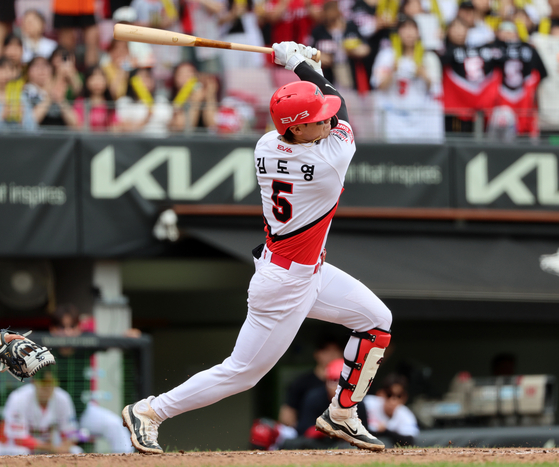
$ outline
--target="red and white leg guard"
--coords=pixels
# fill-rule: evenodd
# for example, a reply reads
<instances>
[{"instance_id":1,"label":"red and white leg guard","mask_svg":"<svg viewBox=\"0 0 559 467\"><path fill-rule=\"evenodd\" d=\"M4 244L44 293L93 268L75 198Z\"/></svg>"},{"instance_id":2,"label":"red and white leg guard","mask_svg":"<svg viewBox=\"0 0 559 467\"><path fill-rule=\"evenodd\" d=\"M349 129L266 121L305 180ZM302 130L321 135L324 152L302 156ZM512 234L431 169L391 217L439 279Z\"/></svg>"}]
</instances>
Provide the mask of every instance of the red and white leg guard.
<instances>
[{"instance_id":1,"label":"red and white leg guard","mask_svg":"<svg viewBox=\"0 0 559 467\"><path fill-rule=\"evenodd\" d=\"M355 359L352 362L345 357L344 362L350 369L347 379L340 375L339 384L341 388L338 400L340 407L345 408L349 408L362 401L369 389L379 367L382 362L385 349L389 345L391 337L390 332L375 328L365 332L359 332L353 331L351 336L360 339L358 345Z\"/></svg>"}]
</instances>

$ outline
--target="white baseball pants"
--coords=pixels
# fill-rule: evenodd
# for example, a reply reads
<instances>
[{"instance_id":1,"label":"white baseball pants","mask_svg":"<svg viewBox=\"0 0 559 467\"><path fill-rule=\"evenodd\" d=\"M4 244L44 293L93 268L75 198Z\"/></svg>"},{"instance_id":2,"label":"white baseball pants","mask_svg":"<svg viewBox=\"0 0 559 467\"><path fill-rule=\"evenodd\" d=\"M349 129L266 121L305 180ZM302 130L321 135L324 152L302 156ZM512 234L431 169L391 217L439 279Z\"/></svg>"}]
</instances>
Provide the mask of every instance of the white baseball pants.
<instances>
[{"instance_id":1,"label":"white baseball pants","mask_svg":"<svg viewBox=\"0 0 559 467\"><path fill-rule=\"evenodd\" d=\"M305 318L312 318L343 325L350 329L362 332L376 327L386 330L390 329L392 318L390 311L375 294L360 282L327 262L314 274L315 267L293 263L288 271L270 262L270 252L265 248L265 252L260 259L255 260L256 271L251 280L248 292L248 315L241 329L231 356L222 363L194 375L182 384L150 401L151 406L159 416L165 419L199 408L210 405L224 398L252 388L277 362L291 344ZM354 360L359 339L351 336L344 352L347 359Z\"/></svg>"}]
</instances>

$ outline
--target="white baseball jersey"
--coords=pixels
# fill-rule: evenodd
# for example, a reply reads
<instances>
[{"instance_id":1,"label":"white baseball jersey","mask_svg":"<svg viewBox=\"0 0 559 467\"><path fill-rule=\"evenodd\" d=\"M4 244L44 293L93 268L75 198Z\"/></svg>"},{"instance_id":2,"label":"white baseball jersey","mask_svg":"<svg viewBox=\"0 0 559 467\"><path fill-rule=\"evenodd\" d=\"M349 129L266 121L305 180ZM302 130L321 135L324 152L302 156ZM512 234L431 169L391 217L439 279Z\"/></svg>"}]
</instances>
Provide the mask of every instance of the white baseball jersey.
<instances>
[{"instance_id":1,"label":"white baseball jersey","mask_svg":"<svg viewBox=\"0 0 559 467\"><path fill-rule=\"evenodd\" d=\"M325 244L328 232L343 186L345 175L355 150L355 146L353 132L348 122L340 121L337 127L330 132L330 136L315 143L299 144L290 144L283 141L277 131L272 131L263 136L257 144L255 151L255 161L257 177L260 187L267 234L267 246L271 251L300 264L316 264Z\"/></svg>"},{"instance_id":2,"label":"white baseball jersey","mask_svg":"<svg viewBox=\"0 0 559 467\"><path fill-rule=\"evenodd\" d=\"M396 408L392 417L388 417L384 410L384 406L385 398L372 395L367 395L363 401L367 411L368 425L371 430L377 431L380 425L384 426L389 430L404 436L416 436L420 433L415 416L407 406L401 405Z\"/></svg>"},{"instance_id":3,"label":"white baseball jersey","mask_svg":"<svg viewBox=\"0 0 559 467\"><path fill-rule=\"evenodd\" d=\"M63 389L56 387L45 409L40 406L37 400L35 384L27 384L15 390L9 395L4 409L5 435L8 441L26 440L32 437L48 443L56 444L61 440L61 436L68 436L76 432L77 428L75 409L69 394Z\"/></svg>"}]
</instances>

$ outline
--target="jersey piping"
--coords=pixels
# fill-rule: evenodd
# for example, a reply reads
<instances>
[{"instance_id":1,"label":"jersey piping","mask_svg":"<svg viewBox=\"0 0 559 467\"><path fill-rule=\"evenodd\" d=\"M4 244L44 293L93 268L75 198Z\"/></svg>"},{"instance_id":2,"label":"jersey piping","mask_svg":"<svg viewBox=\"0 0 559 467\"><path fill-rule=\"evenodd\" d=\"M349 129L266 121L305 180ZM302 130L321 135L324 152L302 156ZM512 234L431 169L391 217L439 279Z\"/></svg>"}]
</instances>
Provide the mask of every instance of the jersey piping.
<instances>
[{"instance_id":1,"label":"jersey piping","mask_svg":"<svg viewBox=\"0 0 559 467\"><path fill-rule=\"evenodd\" d=\"M310 229L331 214L332 210L336 209L338 202L331 209L322 216L310 223L292 232L282 235L275 234L271 234L271 228L265 216L263 216L266 229L267 235L273 243L274 242L281 241L294 236L298 235L307 230Z\"/></svg>"},{"instance_id":2,"label":"jersey piping","mask_svg":"<svg viewBox=\"0 0 559 467\"><path fill-rule=\"evenodd\" d=\"M271 233L269 224L264 216L265 230L267 235L266 244L269 250L293 261L300 264L312 265L317 263L324 246L326 237L333 217L336 211L339 201L327 213L311 223L297 230L284 235L275 235Z\"/></svg>"}]
</instances>

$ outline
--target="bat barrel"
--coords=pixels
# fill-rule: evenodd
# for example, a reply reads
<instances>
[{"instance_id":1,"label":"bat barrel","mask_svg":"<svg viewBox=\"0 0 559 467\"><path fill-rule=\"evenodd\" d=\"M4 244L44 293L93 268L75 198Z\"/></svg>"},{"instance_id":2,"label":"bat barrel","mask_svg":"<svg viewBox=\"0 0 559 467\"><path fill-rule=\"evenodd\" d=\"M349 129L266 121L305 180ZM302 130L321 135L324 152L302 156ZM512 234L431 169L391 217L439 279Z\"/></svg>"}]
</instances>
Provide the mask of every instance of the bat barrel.
<instances>
[{"instance_id":1,"label":"bat barrel","mask_svg":"<svg viewBox=\"0 0 559 467\"><path fill-rule=\"evenodd\" d=\"M180 33L153 28L122 24L116 24L114 27L114 38L118 40L138 42L163 45L188 46L194 46L197 38L196 37Z\"/></svg>"}]
</instances>

